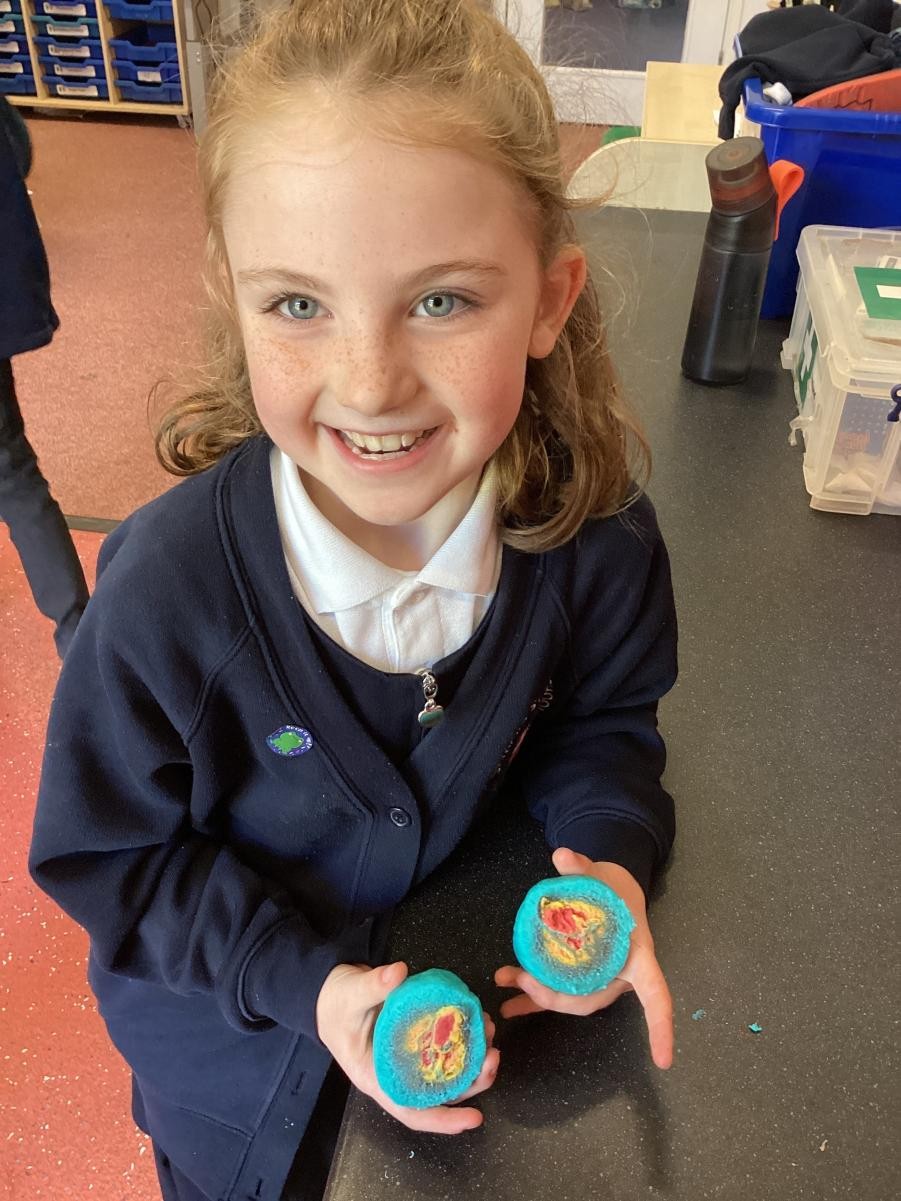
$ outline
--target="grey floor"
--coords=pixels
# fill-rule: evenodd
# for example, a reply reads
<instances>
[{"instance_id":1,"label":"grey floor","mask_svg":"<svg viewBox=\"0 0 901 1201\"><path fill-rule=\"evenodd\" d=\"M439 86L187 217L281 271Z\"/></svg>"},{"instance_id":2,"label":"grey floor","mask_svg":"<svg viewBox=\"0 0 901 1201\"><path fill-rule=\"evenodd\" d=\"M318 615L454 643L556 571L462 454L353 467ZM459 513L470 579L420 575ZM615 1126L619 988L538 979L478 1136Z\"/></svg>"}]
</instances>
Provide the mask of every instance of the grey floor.
<instances>
[{"instance_id":1,"label":"grey floor","mask_svg":"<svg viewBox=\"0 0 901 1201\"><path fill-rule=\"evenodd\" d=\"M593 0L592 8L578 12L562 6L547 9L544 40L544 63L569 66L644 71L647 61L680 61L689 0L665 0L660 9L621 9L616 0Z\"/></svg>"}]
</instances>

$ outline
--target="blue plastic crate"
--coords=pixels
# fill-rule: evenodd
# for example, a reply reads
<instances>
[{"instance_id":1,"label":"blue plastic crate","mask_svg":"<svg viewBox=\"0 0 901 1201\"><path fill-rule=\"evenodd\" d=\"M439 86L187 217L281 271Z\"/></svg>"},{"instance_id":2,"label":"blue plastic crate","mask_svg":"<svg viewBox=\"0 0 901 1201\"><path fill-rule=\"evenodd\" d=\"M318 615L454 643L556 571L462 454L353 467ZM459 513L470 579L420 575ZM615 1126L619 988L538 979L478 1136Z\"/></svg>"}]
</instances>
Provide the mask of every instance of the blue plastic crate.
<instances>
[{"instance_id":1,"label":"blue plastic crate","mask_svg":"<svg viewBox=\"0 0 901 1201\"><path fill-rule=\"evenodd\" d=\"M0 93L19 95L36 95L36 89L34 77L30 73L19 75L0 75Z\"/></svg>"},{"instance_id":2,"label":"blue plastic crate","mask_svg":"<svg viewBox=\"0 0 901 1201\"><path fill-rule=\"evenodd\" d=\"M97 17L95 0L33 0L33 7L35 16L46 16L54 19L71 20Z\"/></svg>"},{"instance_id":3,"label":"blue plastic crate","mask_svg":"<svg viewBox=\"0 0 901 1201\"><path fill-rule=\"evenodd\" d=\"M178 49L173 25L144 25L131 29L120 37L110 38L109 45L114 58L120 61L157 64L178 61Z\"/></svg>"},{"instance_id":4,"label":"blue plastic crate","mask_svg":"<svg viewBox=\"0 0 901 1201\"><path fill-rule=\"evenodd\" d=\"M763 96L761 81L754 79L745 82L744 99L747 119L758 124L769 163L782 159L801 165L805 173L804 183L781 212L778 238L773 247L762 306L762 317L790 316L794 308L798 269L796 250L802 228L814 224L871 228L901 226L901 113L879 113L833 109L780 107Z\"/></svg>"},{"instance_id":5,"label":"blue plastic crate","mask_svg":"<svg viewBox=\"0 0 901 1201\"><path fill-rule=\"evenodd\" d=\"M108 13L111 17L124 20L138 20L150 22L172 22L174 17L172 0L149 0L149 2L140 2L140 0L105 0Z\"/></svg>"},{"instance_id":6,"label":"blue plastic crate","mask_svg":"<svg viewBox=\"0 0 901 1201\"><path fill-rule=\"evenodd\" d=\"M91 99L106 100L109 96L107 80L91 80L87 81L65 80L44 74L43 79L51 95L67 98L75 98L83 100Z\"/></svg>"},{"instance_id":7,"label":"blue plastic crate","mask_svg":"<svg viewBox=\"0 0 901 1201\"><path fill-rule=\"evenodd\" d=\"M118 87L123 100L165 104L175 104L182 102L182 91L180 82L155 84L140 84L119 80Z\"/></svg>"},{"instance_id":8,"label":"blue plastic crate","mask_svg":"<svg viewBox=\"0 0 901 1201\"><path fill-rule=\"evenodd\" d=\"M98 39L100 35L98 20L89 18L69 21L45 16L34 16L33 21L42 37L49 37L57 41L91 38Z\"/></svg>"},{"instance_id":9,"label":"blue plastic crate","mask_svg":"<svg viewBox=\"0 0 901 1201\"><path fill-rule=\"evenodd\" d=\"M0 77L8 79L17 77L24 74L32 76L33 72L30 55L26 52L13 55L0 57Z\"/></svg>"},{"instance_id":10,"label":"blue plastic crate","mask_svg":"<svg viewBox=\"0 0 901 1201\"><path fill-rule=\"evenodd\" d=\"M19 36L24 36L25 32L24 21L20 15L9 13L0 14L0 41Z\"/></svg>"},{"instance_id":11,"label":"blue plastic crate","mask_svg":"<svg viewBox=\"0 0 901 1201\"><path fill-rule=\"evenodd\" d=\"M161 63L157 64L135 63L114 59L112 64L116 71L119 80L144 85L156 85L181 81L178 62Z\"/></svg>"},{"instance_id":12,"label":"blue plastic crate","mask_svg":"<svg viewBox=\"0 0 901 1201\"><path fill-rule=\"evenodd\" d=\"M21 0L0 0L0 20L5 16L21 15Z\"/></svg>"},{"instance_id":13,"label":"blue plastic crate","mask_svg":"<svg viewBox=\"0 0 901 1201\"><path fill-rule=\"evenodd\" d=\"M9 37L5 35L0 35L0 61L26 53L28 48L25 36Z\"/></svg>"},{"instance_id":14,"label":"blue plastic crate","mask_svg":"<svg viewBox=\"0 0 901 1201\"><path fill-rule=\"evenodd\" d=\"M80 60L64 59L52 59L48 57L40 56L44 75L67 81L80 81L101 80L105 82L107 78L105 65L102 59L86 59Z\"/></svg>"},{"instance_id":15,"label":"blue plastic crate","mask_svg":"<svg viewBox=\"0 0 901 1201\"><path fill-rule=\"evenodd\" d=\"M35 36L34 41L39 48L39 55L43 61L69 60L73 61L84 60L92 58L102 58L102 46L99 38L57 39L45 36Z\"/></svg>"}]
</instances>

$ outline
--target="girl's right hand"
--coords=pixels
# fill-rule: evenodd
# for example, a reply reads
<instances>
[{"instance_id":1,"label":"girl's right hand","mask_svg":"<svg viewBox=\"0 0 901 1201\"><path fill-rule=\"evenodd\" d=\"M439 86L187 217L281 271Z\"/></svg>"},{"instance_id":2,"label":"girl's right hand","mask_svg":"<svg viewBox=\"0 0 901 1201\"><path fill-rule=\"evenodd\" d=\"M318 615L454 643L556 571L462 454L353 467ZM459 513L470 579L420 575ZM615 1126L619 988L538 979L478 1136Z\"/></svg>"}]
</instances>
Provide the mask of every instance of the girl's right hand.
<instances>
[{"instance_id":1,"label":"girl's right hand","mask_svg":"<svg viewBox=\"0 0 901 1201\"><path fill-rule=\"evenodd\" d=\"M395 963L389 966L373 969L360 965L340 964L326 978L317 1000L316 1017L319 1037L355 1087L372 1098L386 1111L410 1129L438 1134L458 1134L481 1126L483 1117L479 1109L445 1105L422 1109L399 1106L384 1093L377 1081L372 1054L372 1032L379 1009L390 992L401 984L409 972L405 964ZM479 1075L473 1085L458 1100L466 1100L489 1088L493 1084L499 1065L500 1054L492 1045L495 1027L488 1013L483 1013L488 1050Z\"/></svg>"}]
</instances>

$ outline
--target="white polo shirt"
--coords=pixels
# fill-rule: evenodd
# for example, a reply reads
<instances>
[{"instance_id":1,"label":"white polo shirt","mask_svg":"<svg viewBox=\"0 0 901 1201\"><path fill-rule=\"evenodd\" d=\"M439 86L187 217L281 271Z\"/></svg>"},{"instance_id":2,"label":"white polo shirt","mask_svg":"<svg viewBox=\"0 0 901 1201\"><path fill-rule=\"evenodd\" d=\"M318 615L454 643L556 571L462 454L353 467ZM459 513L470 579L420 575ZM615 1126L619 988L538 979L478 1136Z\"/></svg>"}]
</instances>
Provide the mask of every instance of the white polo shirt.
<instances>
[{"instance_id":1,"label":"white polo shirt","mask_svg":"<svg viewBox=\"0 0 901 1201\"><path fill-rule=\"evenodd\" d=\"M309 616L336 642L368 665L388 672L407 673L431 665L466 644L490 606L500 574L501 550L496 512L496 492L491 469L486 471L471 507L454 531L419 572L401 571L385 565L342 534L318 510L304 489L298 469L290 458L274 446L271 457L272 481L281 539L293 591Z\"/></svg>"}]
</instances>

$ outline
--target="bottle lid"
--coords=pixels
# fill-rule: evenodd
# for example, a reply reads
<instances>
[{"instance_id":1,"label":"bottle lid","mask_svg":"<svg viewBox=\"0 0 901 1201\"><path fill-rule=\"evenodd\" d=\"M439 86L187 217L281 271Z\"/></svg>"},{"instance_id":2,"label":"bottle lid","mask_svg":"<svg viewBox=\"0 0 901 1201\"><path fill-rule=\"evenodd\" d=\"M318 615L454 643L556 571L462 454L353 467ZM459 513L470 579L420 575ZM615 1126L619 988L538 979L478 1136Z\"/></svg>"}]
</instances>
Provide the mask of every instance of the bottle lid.
<instances>
[{"instance_id":1,"label":"bottle lid","mask_svg":"<svg viewBox=\"0 0 901 1201\"><path fill-rule=\"evenodd\" d=\"M714 210L732 214L738 214L752 211L770 199L774 193L763 142L756 137L740 137L724 141L709 152L705 159Z\"/></svg>"}]
</instances>

